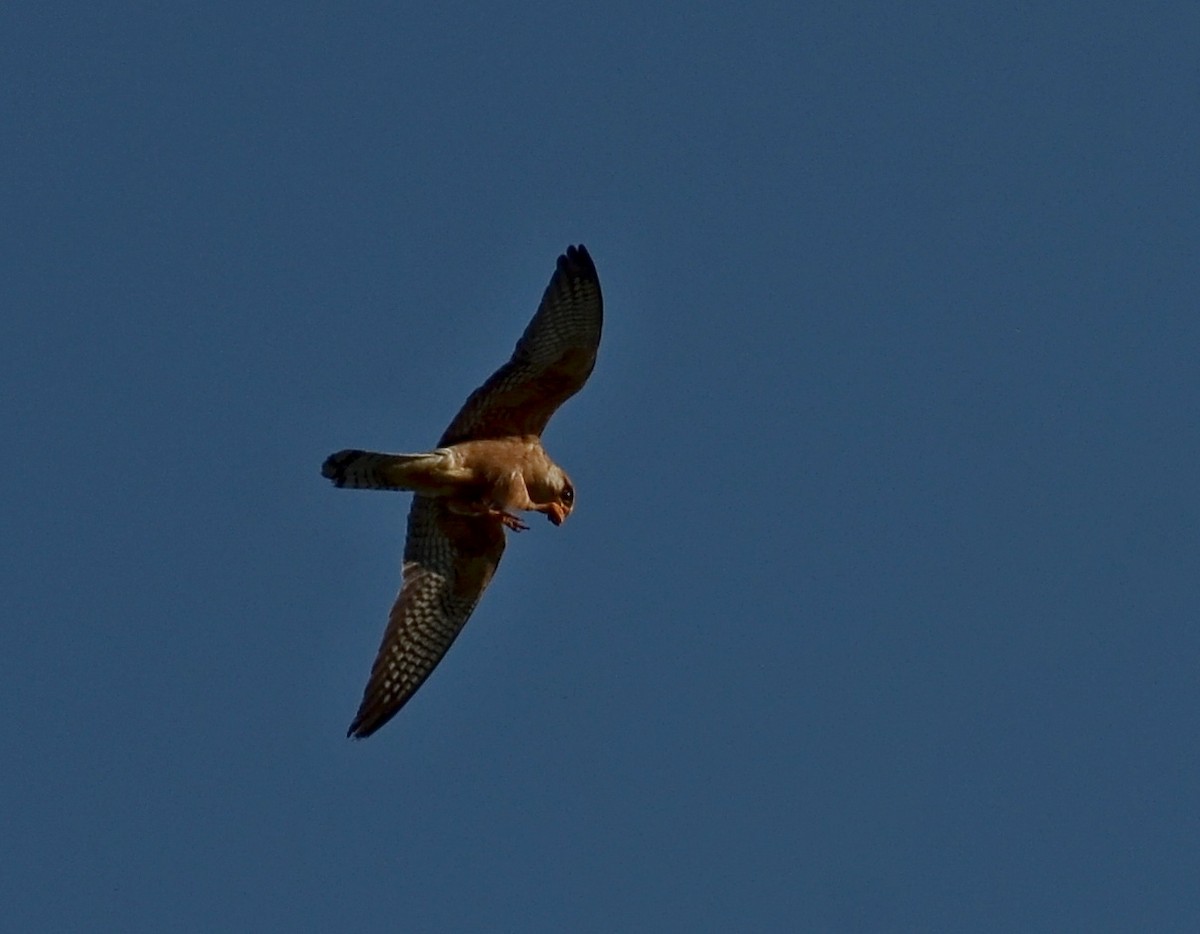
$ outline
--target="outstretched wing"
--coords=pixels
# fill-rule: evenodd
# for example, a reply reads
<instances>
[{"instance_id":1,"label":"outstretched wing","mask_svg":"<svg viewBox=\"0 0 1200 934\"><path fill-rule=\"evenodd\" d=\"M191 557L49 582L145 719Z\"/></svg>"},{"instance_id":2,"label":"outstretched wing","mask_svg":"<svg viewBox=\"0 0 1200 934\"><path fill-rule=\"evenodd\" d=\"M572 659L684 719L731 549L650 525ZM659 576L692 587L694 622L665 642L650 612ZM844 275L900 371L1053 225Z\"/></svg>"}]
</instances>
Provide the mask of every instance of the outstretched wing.
<instances>
[{"instance_id":1,"label":"outstretched wing","mask_svg":"<svg viewBox=\"0 0 1200 934\"><path fill-rule=\"evenodd\" d=\"M441 501L416 495L409 513L401 589L389 615L388 623L358 711L346 734L360 739L371 735L395 715L423 683L459 634L491 579L503 553L506 538L500 520L490 517L461 516L449 512Z\"/></svg>"},{"instance_id":2,"label":"outstretched wing","mask_svg":"<svg viewBox=\"0 0 1200 934\"><path fill-rule=\"evenodd\" d=\"M594 367L602 329L602 297L596 268L584 245L571 246L557 259L557 268L546 289L539 308L517 344L510 360L473 392L440 439L439 446L447 446L467 440L524 435L540 435L557 407L581 389Z\"/></svg>"}]
</instances>

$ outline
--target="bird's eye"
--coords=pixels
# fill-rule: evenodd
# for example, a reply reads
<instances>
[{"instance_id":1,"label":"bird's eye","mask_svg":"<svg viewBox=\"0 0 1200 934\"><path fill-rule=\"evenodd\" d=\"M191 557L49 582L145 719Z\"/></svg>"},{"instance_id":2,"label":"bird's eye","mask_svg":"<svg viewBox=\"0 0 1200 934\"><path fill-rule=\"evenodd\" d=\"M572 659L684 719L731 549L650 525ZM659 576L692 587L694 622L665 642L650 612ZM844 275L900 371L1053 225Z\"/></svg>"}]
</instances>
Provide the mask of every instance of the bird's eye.
<instances>
[{"instance_id":1,"label":"bird's eye","mask_svg":"<svg viewBox=\"0 0 1200 934\"><path fill-rule=\"evenodd\" d=\"M561 498L563 503L568 506L572 505L574 498L574 491L572 486L568 485L564 487L564 488L561 494Z\"/></svg>"}]
</instances>

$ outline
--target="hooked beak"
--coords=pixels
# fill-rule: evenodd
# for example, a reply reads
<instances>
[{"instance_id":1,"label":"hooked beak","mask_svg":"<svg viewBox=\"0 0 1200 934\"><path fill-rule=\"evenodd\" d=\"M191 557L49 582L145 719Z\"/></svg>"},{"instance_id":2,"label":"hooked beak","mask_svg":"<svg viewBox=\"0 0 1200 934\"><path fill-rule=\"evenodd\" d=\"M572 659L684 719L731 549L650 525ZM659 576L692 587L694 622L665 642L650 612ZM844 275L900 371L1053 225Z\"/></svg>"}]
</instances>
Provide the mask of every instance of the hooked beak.
<instances>
[{"instance_id":1,"label":"hooked beak","mask_svg":"<svg viewBox=\"0 0 1200 934\"><path fill-rule=\"evenodd\" d=\"M567 511L560 503L551 503L548 507L547 514L548 518L554 525L559 526L563 523L567 515Z\"/></svg>"}]
</instances>

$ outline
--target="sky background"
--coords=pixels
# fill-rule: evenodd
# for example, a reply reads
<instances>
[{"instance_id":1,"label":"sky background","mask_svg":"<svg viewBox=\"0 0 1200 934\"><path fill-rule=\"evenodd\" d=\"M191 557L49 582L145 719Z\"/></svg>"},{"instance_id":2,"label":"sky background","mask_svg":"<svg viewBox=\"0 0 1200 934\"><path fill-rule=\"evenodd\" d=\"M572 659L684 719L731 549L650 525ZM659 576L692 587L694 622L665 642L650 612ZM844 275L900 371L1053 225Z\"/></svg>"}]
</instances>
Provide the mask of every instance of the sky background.
<instances>
[{"instance_id":1,"label":"sky background","mask_svg":"<svg viewBox=\"0 0 1200 934\"><path fill-rule=\"evenodd\" d=\"M15 931L1200 931L1200 312L1200 9L1193 3L1092 3L402 4L6 4L0 14L0 424L10 471L0 502L0 742L0 929ZM412 451L431 446L470 390L508 357L565 245L578 241L595 256L606 299L606 333L592 382L550 424L545 443L576 480L578 509L560 530L542 521L511 543L496 579L452 651L403 713L367 742L345 740L397 585L407 496L334 490L318 476L323 456L346 446Z\"/></svg>"}]
</instances>

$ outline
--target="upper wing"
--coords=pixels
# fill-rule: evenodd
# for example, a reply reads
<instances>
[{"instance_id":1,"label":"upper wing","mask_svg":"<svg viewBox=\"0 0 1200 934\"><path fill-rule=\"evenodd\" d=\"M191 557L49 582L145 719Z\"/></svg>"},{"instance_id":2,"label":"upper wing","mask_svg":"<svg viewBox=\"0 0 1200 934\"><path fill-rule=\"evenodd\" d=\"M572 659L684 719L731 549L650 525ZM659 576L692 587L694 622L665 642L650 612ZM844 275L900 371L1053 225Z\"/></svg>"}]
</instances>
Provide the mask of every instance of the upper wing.
<instances>
[{"instance_id":1,"label":"upper wing","mask_svg":"<svg viewBox=\"0 0 1200 934\"><path fill-rule=\"evenodd\" d=\"M491 579L503 553L506 538L500 520L490 517L461 516L448 512L440 501L416 495L409 513L401 589L389 615L388 623L357 713L347 735L365 739L394 716L428 677L463 627Z\"/></svg>"},{"instance_id":2,"label":"upper wing","mask_svg":"<svg viewBox=\"0 0 1200 934\"><path fill-rule=\"evenodd\" d=\"M602 328L602 297L596 269L584 245L571 246L557 259L557 268L546 289L538 309L516 346L511 359L473 392L440 439L439 446L446 446L467 440L518 435L540 435L558 406L581 389L594 367Z\"/></svg>"}]
</instances>

